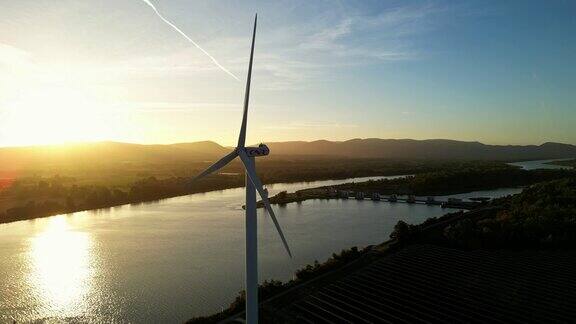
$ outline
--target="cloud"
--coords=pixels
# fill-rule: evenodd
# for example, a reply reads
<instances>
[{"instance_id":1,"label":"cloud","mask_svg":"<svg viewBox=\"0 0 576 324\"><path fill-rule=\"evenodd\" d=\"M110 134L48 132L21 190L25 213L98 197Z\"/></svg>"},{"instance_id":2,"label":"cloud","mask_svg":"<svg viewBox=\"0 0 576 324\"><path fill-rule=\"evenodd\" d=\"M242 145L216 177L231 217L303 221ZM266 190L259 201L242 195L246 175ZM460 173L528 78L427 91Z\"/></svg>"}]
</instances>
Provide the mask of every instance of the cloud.
<instances>
[{"instance_id":1,"label":"cloud","mask_svg":"<svg viewBox=\"0 0 576 324\"><path fill-rule=\"evenodd\" d=\"M304 122L292 122L287 124L271 125L263 127L267 129L282 130L298 130L316 128L355 128L359 126L355 124L350 124L334 122L324 121L306 121Z\"/></svg>"},{"instance_id":2,"label":"cloud","mask_svg":"<svg viewBox=\"0 0 576 324\"><path fill-rule=\"evenodd\" d=\"M181 112L195 112L203 110L208 111L241 111L241 103L220 103L198 102L126 102L120 105L142 112Z\"/></svg>"},{"instance_id":3,"label":"cloud","mask_svg":"<svg viewBox=\"0 0 576 324\"><path fill-rule=\"evenodd\" d=\"M434 28L434 19L445 9L431 4L422 5L404 4L382 7L381 2L377 5L359 2L333 4L308 2L297 5L269 4L273 10L265 11L257 34L255 60L255 86L262 90L273 91L310 89L319 84L331 80L330 76L339 72L344 67L419 59L423 53L414 38ZM164 40L162 28L151 39L155 41L148 47L141 45L153 28L142 29L141 34L134 30L130 41L112 42L142 46L139 51L124 47L115 51L126 55L105 55L106 59L96 62L92 60L73 62L75 68L65 73L70 77L92 79L103 83L132 81L136 78L150 78L163 79L176 77L194 79L200 82L206 77L215 80L221 77L216 71L219 67L207 61L198 50L181 43ZM251 18L244 23L230 22L211 26L200 22L184 27L196 33L203 43L235 75L245 74L249 54ZM28 52L9 45L0 44L0 65L26 67L33 67L35 62ZM73 64L57 61L56 71ZM134 10L144 10L140 4L134 6ZM43 55L38 57L38 63L41 67ZM240 25L245 31L238 31ZM172 8L171 16L176 16ZM220 12L223 17L228 13Z\"/></svg>"},{"instance_id":4,"label":"cloud","mask_svg":"<svg viewBox=\"0 0 576 324\"><path fill-rule=\"evenodd\" d=\"M313 82L325 82L327 73L333 73L343 67L379 64L399 61L420 59L424 54L418 46L416 38L435 29L435 19L448 9L441 7L427 4L418 6L412 5L404 5L387 8L375 13L372 8L343 7L338 15L331 12L319 17L311 23L302 22L287 30L274 32L275 39L267 41L275 46L268 48L263 58L261 53L257 55L257 68L264 69L268 74L266 89L275 90L296 89L309 87Z\"/></svg>"},{"instance_id":5,"label":"cloud","mask_svg":"<svg viewBox=\"0 0 576 324\"><path fill-rule=\"evenodd\" d=\"M351 66L379 64L398 61L420 59L422 52L412 38L428 31L432 28L434 16L443 12L442 8L430 5L401 5L382 9L366 8L359 2L352 5L343 6L338 10L324 10L315 13L314 18L303 18L298 12L282 23L270 23L265 20L275 19L271 14L264 15L263 22L257 33L255 60L255 86L262 90L275 91L309 89L315 85L330 79L327 74L338 73L338 69ZM149 76L161 78L168 75L172 76L201 78L208 74L218 76L213 73L218 67L210 64L194 50L174 44L168 44L167 48L155 49L154 54L143 54L103 68L113 74L132 76ZM250 36L248 32L239 35L207 38L204 45L217 51L218 57L237 75L246 71Z\"/></svg>"},{"instance_id":6,"label":"cloud","mask_svg":"<svg viewBox=\"0 0 576 324\"><path fill-rule=\"evenodd\" d=\"M438 7L427 4L422 6L403 6L388 8L377 14L370 12L360 12L349 14L345 14L341 17L329 20L323 28L307 37L299 47L308 52L320 51L333 58L369 58L384 61L415 58L413 46L410 37L427 31L432 28L431 17L444 12L443 8Z\"/></svg>"},{"instance_id":7,"label":"cloud","mask_svg":"<svg viewBox=\"0 0 576 324\"><path fill-rule=\"evenodd\" d=\"M29 68L33 66L32 55L28 52L19 48L6 44L0 42L0 65L9 67L10 68Z\"/></svg>"},{"instance_id":8,"label":"cloud","mask_svg":"<svg viewBox=\"0 0 576 324\"><path fill-rule=\"evenodd\" d=\"M148 102L144 101L128 101L126 102L118 103L117 106L124 108L131 109L137 112L150 113L156 113L189 112L193 113L203 111L208 111L212 112L216 111L221 112L238 112L239 115L242 111L242 102L231 103L223 102L218 103L210 102L181 102L169 101L165 102L161 101L157 102L152 101ZM278 111L287 109L283 106L265 104L266 109L273 108ZM260 109L262 105L252 104L251 109L256 110Z\"/></svg>"},{"instance_id":9,"label":"cloud","mask_svg":"<svg viewBox=\"0 0 576 324\"><path fill-rule=\"evenodd\" d=\"M324 50L322 51L331 50L341 46L336 42L346 36L350 35L352 31L353 19L349 18L345 18L333 26L329 26L324 29L317 32L308 37L305 42L300 45L301 48L308 50Z\"/></svg>"}]
</instances>

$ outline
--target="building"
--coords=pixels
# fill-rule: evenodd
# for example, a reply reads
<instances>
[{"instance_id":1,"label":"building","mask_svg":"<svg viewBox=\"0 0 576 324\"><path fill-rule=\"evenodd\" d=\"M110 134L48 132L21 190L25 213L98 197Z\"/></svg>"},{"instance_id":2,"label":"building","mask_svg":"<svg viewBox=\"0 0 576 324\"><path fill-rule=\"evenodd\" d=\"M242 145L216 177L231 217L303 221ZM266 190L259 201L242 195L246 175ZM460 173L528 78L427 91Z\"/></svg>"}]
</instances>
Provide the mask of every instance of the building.
<instances>
[{"instance_id":1,"label":"building","mask_svg":"<svg viewBox=\"0 0 576 324\"><path fill-rule=\"evenodd\" d=\"M330 187L327 189L327 193L329 197L333 198L338 196L338 194L337 190L332 187Z\"/></svg>"}]
</instances>

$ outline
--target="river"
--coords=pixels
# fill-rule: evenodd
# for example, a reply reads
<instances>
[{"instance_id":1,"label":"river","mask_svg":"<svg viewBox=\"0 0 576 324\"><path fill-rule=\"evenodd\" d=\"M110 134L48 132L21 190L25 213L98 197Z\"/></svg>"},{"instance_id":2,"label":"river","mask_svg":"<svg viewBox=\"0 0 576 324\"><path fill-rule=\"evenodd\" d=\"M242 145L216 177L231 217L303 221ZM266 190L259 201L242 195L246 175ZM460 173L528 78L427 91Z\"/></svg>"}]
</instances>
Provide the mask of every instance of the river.
<instances>
[{"instance_id":1,"label":"river","mask_svg":"<svg viewBox=\"0 0 576 324\"><path fill-rule=\"evenodd\" d=\"M541 169L569 169L572 167L559 165L549 164L549 162L560 161L572 160L572 158L567 158L565 159L540 160L529 161L525 161L509 163L511 165L518 166L526 170Z\"/></svg>"},{"instance_id":2,"label":"river","mask_svg":"<svg viewBox=\"0 0 576 324\"><path fill-rule=\"evenodd\" d=\"M142 322L165 323L181 322L193 316L213 313L228 305L244 286L244 247L243 188L166 199L155 203L121 206L107 209L75 213L0 225L0 322L46 320L106 323L138 323ZM419 224L430 217L440 216L452 210L433 206L350 200L310 200L299 204L289 204L284 207L274 206L293 252L294 259L287 258L269 216L259 209L259 257L260 279L290 280L295 270L316 260L323 261L336 251L353 246L365 246L386 241L398 220ZM384 178L385 177L364 178L269 185L271 196L283 190L292 191L305 188ZM462 198L482 196L496 197L520 192L514 188L453 195Z\"/></svg>"}]
</instances>

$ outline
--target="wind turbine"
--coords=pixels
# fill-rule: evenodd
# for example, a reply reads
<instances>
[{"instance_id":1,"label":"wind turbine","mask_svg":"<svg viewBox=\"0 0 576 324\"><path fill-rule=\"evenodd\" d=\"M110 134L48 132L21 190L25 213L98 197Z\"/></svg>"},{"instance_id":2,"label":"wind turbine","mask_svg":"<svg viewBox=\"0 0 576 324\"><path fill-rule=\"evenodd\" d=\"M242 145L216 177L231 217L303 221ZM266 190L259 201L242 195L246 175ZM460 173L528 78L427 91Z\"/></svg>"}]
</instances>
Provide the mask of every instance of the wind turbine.
<instances>
[{"instance_id":1,"label":"wind turbine","mask_svg":"<svg viewBox=\"0 0 576 324\"><path fill-rule=\"evenodd\" d=\"M256 174L255 161L255 157L264 156L268 155L270 151L266 145L261 144L257 147L246 147L245 144L250 88L257 20L256 14L254 25L248 72L245 92L243 116L240 132L237 145L233 152L225 156L198 175L192 180L195 181L222 168L238 156L245 167L245 175L246 201L245 205L246 249L246 322L250 324L254 323L258 323L258 275L257 252L257 233L256 190L261 197L265 207L273 221L284 246L289 256L293 257L284 235L269 202L267 190L263 188L262 183Z\"/></svg>"}]
</instances>

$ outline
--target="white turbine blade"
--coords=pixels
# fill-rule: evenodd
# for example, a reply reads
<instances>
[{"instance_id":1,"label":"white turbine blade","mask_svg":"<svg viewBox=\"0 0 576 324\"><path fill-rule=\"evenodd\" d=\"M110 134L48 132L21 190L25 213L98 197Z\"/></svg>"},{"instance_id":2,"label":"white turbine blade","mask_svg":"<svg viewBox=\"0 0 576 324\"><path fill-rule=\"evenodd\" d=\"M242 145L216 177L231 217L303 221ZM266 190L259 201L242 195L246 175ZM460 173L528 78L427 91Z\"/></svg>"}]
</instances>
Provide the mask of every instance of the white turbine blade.
<instances>
[{"instance_id":1,"label":"white turbine blade","mask_svg":"<svg viewBox=\"0 0 576 324\"><path fill-rule=\"evenodd\" d=\"M238 154L236 150L234 150L234 151L225 156L218 161L213 164L201 173L192 179L192 182L204 177L220 169L226 165L235 158Z\"/></svg>"},{"instance_id":2,"label":"white turbine blade","mask_svg":"<svg viewBox=\"0 0 576 324\"><path fill-rule=\"evenodd\" d=\"M244 151L240 149L239 155L246 169L247 174L261 197L265 207L274 223L277 230L285 248L291 259L292 255L289 247L279 223L278 222L269 202L267 195L267 193L264 189L262 184L255 171L255 167L250 159Z\"/></svg>"},{"instance_id":3,"label":"white turbine blade","mask_svg":"<svg viewBox=\"0 0 576 324\"><path fill-rule=\"evenodd\" d=\"M256 15L254 24L253 35L248 72L246 86L244 104L243 117L237 147L244 147L245 145L247 122L248 109L250 92L251 77L254 51L255 37L257 21L257 15Z\"/></svg>"}]
</instances>

